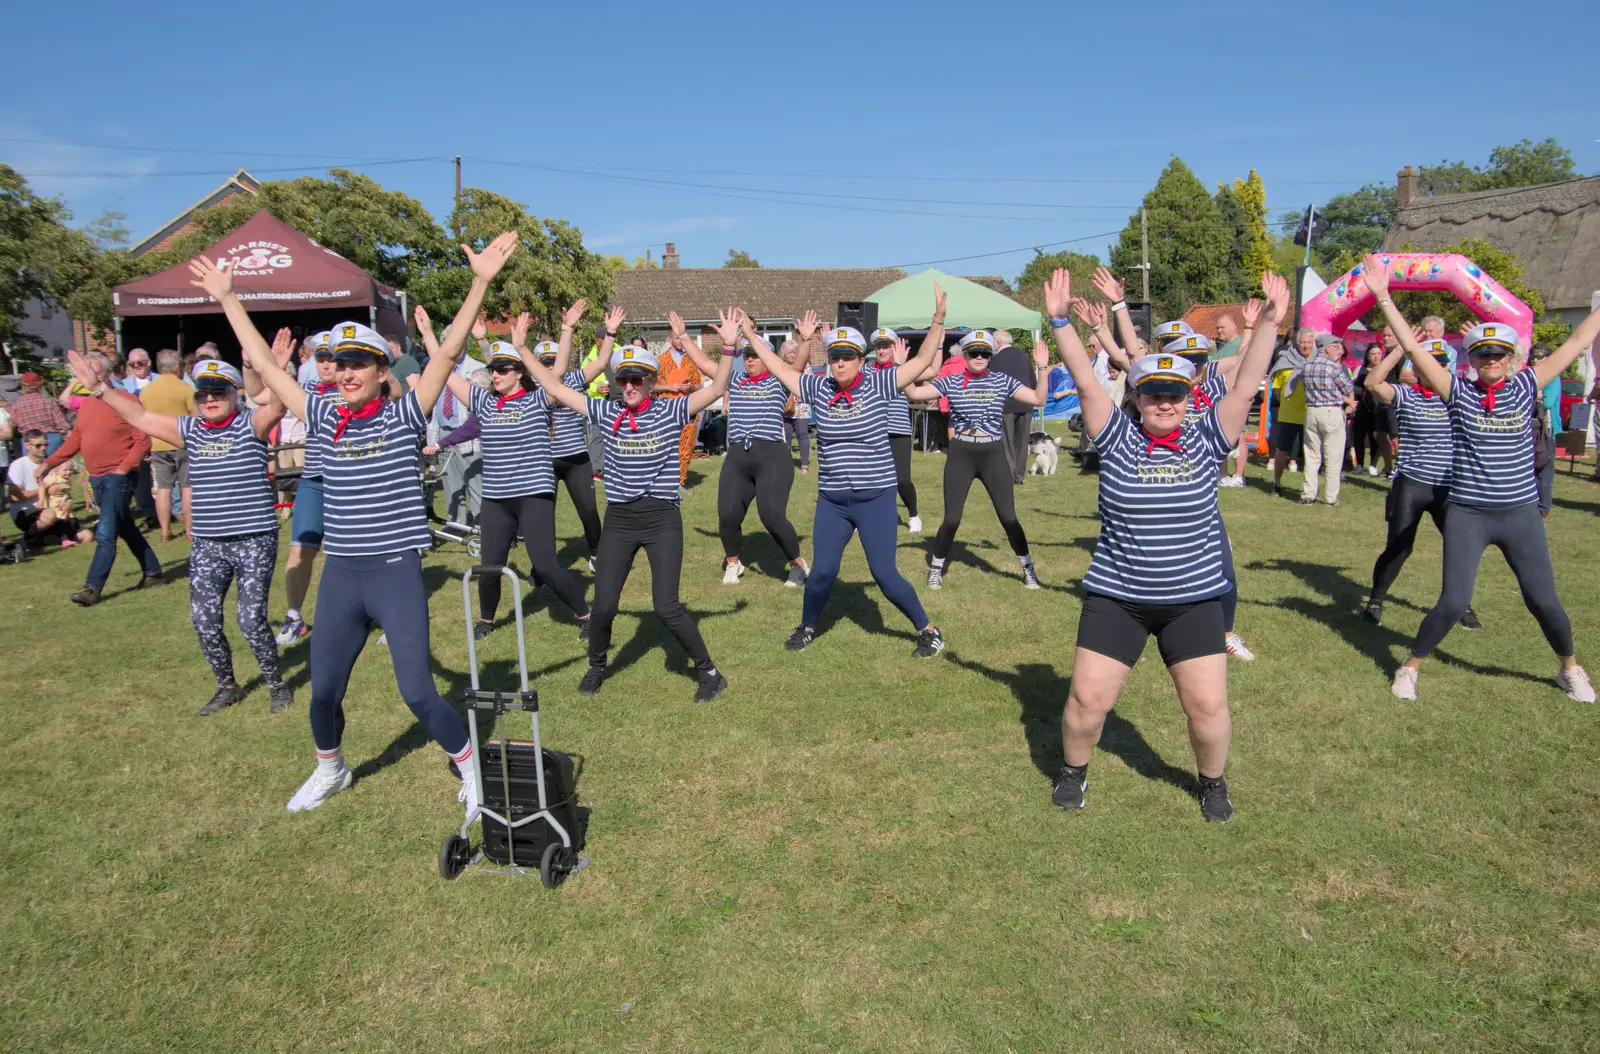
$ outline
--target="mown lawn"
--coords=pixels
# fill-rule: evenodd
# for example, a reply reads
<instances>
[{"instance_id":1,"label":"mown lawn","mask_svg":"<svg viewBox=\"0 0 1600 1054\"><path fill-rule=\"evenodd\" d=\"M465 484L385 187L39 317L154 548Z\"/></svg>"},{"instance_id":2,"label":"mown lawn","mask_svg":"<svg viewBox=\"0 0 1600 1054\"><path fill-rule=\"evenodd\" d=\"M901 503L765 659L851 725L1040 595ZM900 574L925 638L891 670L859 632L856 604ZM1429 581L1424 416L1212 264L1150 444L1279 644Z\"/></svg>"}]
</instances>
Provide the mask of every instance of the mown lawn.
<instances>
[{"instance_id":1,"label":"mown lawn","mask_svg":"<svg viewBox=\"0 0 1600 1054\"><path fill-rule=\"evenodd\" d=\"M1570 702L1551 684L1556 667L1498 554L1486 558L1475 601L1487 631L1453 634L1424 673L1420 703L1394 701L1387 680L1437 589L1439 540L1427 526L1382 629L1356 619L1382 531L1382 487L1351 480L1340 509L1301 508L1253 486L1221 495L1241 575L1240 630L1262 659L1230 668L1236 734L1230 781L1238 818L1221 828L1199 822L1182 714L1151 645L1092 765L1089 810L1066 816L1049 802L1079 606L1073 591L1096 537L1093 477L1031 479L1017 501L1049 590L1029 594L978 488L945 590L923 596L950 645L940 660L912 662L910 629L877 592L853 547L823 636L801 657L781 649L800 607L751 511L749 556L758 564L737 589L720 586L713 461L696 463L683 593L733 687L719 703L695 707L686 663L649 615L648 570L639 560L617 628L613 675L599 698L575 695L583 665L570 618L543 593L529 600L529 654L542 693L547 744L586 755L590 867L557 891L480 872L446 883L436 872L437 845L459 820L453 780L398 698L384 648L369 647L350 684L346 749L359 781L317 812L289 816L282 806L311 768L305 647L286 652L299 702L274 718L261 685L220 717L196 718L212 687L189 623L184 584L125 594L136 568L120 555L105 604L82 611L66 602L89 562L88 547L0 569L7 611L0 730L10 747L0 780L0 1046L7 1050L669 1050L722 1051L1575 1050L1600 1048L1600 709ZM1600 666L1598 489L1562 474L1550 539L1581 654ZM455 691L466 679L457 546L428 557L437 677ZM940 507L939 457L914 459L929 535L901 538L900 568L919 583ZM483 649L492 676L506 677L516 651L503 629ZM790 510L805 535L816 477L798 477ZM247 649L235 638L241 677L255 676ZM182 542L160 549L181 575Z\"/></svg>"}]
</instances>

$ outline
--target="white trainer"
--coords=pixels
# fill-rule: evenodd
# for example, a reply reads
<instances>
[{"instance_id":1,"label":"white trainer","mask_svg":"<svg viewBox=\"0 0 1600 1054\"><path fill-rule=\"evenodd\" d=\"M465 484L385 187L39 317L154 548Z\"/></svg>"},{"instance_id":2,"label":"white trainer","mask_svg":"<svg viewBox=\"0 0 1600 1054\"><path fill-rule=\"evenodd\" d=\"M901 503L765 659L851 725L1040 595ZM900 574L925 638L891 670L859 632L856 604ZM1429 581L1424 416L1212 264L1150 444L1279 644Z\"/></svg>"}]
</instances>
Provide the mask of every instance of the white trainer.
<instances>
[{"instance_id":1,"label":"white trainer","mask_svg":"<svg viewBox=\"0 0 1600 1054\"><path fill-rule=\"evenodd\" d=\"M307 811L317 808L333 795L350 787L353 781L353 772L341 761L337 768L326 768L319 764L313 773L289 801L286 807L289 812Z\"/></svg>"},{"instance_id":2,"label":"white trainer","mask_svg":"<svg viewBox=\"0 0 1600 1054\"><path fill-rule=\"evenodd\" d=\"M1396 672L1392 686L1392 692L1394 696L1402 700L1413 701L1417 699L1417 690L1419 675L1417 669L1403 665Z\"/></svg>"},{"instance_id":3,"label":"white trainer","mask_svg":"<svg viewBox=\"0 0 1600 1054\"><path fill-rule=\"evenodd\" d=\"M1367 473L1369 477L1375 477L1379 476L1380 472L1379 468L1375 465L1369 465L1367 469Z\"/></svg>"},{"instance_id":4,"label":"white trainer","mask_svg":"<svg viewBox=\"0 0 1600 1054\"><path fill-rule=\"evenodd\" d=\"M809 573L809 568L801 565L791 565L785 585L791 588L799 588L804 586Z\"/></svg>"},{"instance_id":5,"label":"white trainer","mask_svg":"<svg viewBox=\"0 0 1600 1054\"><path fill-rule=\"evenodd\" d=\"M1576 702L1596 703L1596 692L1586 671L1580 665L1561 670L1556 680L1557 686L1564 690L1568 697Z\"/></svg>"},{"instance_id":6,"label":"white trainer","mask_svg":"<svg viewBox=\"0 0 1600 1054\"><path fill-rule=\"evenodd\" d=\"M1250 650L1236 633L1228 633L1225 639L1225 646L1227 653L1233 657L1242 661L1254 661L1257 656Z\"/></svg>"},{"instance_id":7,"label":"white trainer","mask_svg":"<svg viewBox=\"0 0 1600 1054\"><path fill-rule=\"evenodd\" d=\"M726 563L722 584L727 585L736 585L745 571L745 567L740 560L736 559Z\"/></svg>"},{"instance_id":8,"label":"white trainer","mask_svg":"<svg viewBox=\"0 0 1600 1054\"><path fill-rule=\"evenodd\" d=\"M920 516L911 516L908 522L908 529L910 533L921 533L923 530L923 524Z\"/></svg>"},{"instance_id":9,"label":"white trainer","mask_svg":"<svg viewBox=\"0 0 1600 1054\"><path fill-rule=\"evenodd\" d=\"M476 781L471 779L470 765L463 768L461 785L458 791L458 801L465 804L467 818L469 823L479 809L479 803L477 799L477 786Z\"/></svg>"}]
</instances>

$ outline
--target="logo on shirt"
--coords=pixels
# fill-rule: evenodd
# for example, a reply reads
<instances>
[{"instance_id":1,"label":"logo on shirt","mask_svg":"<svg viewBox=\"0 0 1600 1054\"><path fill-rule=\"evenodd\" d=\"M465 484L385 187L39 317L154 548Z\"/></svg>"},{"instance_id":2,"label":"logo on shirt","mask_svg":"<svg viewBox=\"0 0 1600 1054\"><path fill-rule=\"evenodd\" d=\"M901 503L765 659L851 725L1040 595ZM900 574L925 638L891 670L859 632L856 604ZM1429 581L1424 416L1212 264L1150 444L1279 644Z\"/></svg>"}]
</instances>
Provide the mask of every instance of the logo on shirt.
<instances>
[{"instance_id":1,"label":"logo on shirt","mask_svg":"<svg viewBox=\"0 0 1600 1054\"><path fill-rule=\"evenodd\" d=\"M373 439L342 439L332 444L327 453L333 460L350 462L374 459L382 456L386 447L386 441L382 437Z\"/></svg>"},{"instance_id":2,"label":"logo on shirt","mask_svg":"<svg viewBox=\"0 0 1600 1054\"><path fill-rule=\"evenodd\" d=\"M200 458L221 458L227 456L236 443L232 435L225 435L214 438L210 438L194 446L189 447L192 456Z\"/></svg>"}]
</instances>

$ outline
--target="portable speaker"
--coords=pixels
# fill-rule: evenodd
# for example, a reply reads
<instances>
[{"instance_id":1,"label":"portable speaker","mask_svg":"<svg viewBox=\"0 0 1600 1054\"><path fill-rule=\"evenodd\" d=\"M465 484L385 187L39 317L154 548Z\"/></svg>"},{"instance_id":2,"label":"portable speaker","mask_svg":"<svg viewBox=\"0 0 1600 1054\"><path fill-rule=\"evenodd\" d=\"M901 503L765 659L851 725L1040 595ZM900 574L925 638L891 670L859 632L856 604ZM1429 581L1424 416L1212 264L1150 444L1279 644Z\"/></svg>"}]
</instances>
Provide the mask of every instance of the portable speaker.
<instances>
[{"instance_id":1,"label":"portable speaker","mask_svg":"<svg viewBox=\"0 0 1600 1054\"><path fill-rule=\"evenodd\" d=\"M505 744L493 740L480 745L484 806L517 821L538 811L536 759L532 743L515 741ZM545 748L543 756L548 811L568 832L575 852L583 849L589 811L578 806L577 783L582 770L582 759ZM500 865L511 863L513 850L518 865L537 866L546 847L553 842L559 844L560 838L546 821L533 822L515 829L514 845L506 826L486 815L482 819L483 850L487 858ZM501 773L501 749L505 749L509 788Z\"/></svg>"},{"instance_id":2,"label":"portable speaker","mask_svg":"<svg viewBox=\"0 0 1600 1054\"><path fill-rule=\"evenodd\" d=\"M877 302L837 302L836 325L840 327L853 327L864 336L870 338L872 332L878 328L878 306Z\"/></svg>"},{"instance_id":3,"label":"portable speaker","mask_svg":"<svg viewBox=\"0 0 1600 1054\"><path fill-rule=\"evenodd\" d=\"M1147 302L1131 302L1127 303L1127 309L1139 338L1148 346L1151 340L1153 326L1152 305ZM1115 323L1112 330L1115 331Z\"/></svg>"}]
</instances>

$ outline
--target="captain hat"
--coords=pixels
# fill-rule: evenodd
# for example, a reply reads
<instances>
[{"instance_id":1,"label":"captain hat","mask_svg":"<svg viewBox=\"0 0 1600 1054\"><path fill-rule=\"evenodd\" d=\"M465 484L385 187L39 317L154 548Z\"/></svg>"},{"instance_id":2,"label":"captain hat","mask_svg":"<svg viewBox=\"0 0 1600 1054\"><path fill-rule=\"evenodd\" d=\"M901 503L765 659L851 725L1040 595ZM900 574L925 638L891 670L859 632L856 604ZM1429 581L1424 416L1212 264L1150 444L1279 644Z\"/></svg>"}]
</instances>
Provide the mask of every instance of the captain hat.
<instances>
[{"instance_id":1,"label":"captain hat","mask_svg":"<svg viewBox=\"0 0 1600 1054\"><path fill-rule=\"evenodd\" d=\"M1464 346L1469 354L1496 354L1495 348L1505 349L1499 354L1514 354L1518 349L1518 339L1515 331L1505 323L1482 323L1464 334Z\"/></svg>"},{"instance_id":2,"label":"captain hat","mask_svg":"<svg viewBox=\"0 0 1600 1054\"><path fill-rule=\"evenodd\" d=\"M1165 344L1162 349L1163 355L1196 356L1194 357L1208 356L1212 348L1211 340L1203 335L1191 332Z\"/></svg>"},{"instance_id":3,"label":"captain hat","mask_svg":"<svg viewBox=\"0 0 1600 1054\"><path fill-rule=\"evenodd\" d=\"M881 327L874 330L871 340L873 345L877 346L881 344L891 343L898 339L898 335L895 330L885 327Z\"/></svg>"},{"instance_id":4,"label":"captain hat","mask_svg":"<svg viewBox=\"0 0 1600 1054\"><path fill-rule=\"evenodd\" d=\"M191 371L191 377L195 383L197 389L217 389L226 384L237 390L243 386L242 377L238 369L228 363L215 359L204 359L195 363Z\"/></svg>"},{"instance_id":5,"label":"captain hat","mask_svg":"<svg viewBox=\"0 0 1600 1054\"><path fill-rule=\"evenodd\" d=\"M359 360L370 357L387 364L390 352L387 339L367 325L352 321L336 324L331 331L331 341L334 360Z\"/></svg>"},{"instance_id":6,"label":"captain hat","mask_svg":"<svg viewBox=\"0 0 1600 1054\"><path fill-rule=\"evenodd\" d=\"M658 371L658 358L655 353L637 344L630 343L614 350L610 359L610 367L614 376L620 377L626 375L634 376L643 375L655 376Z\"/></svg>"},{"instance_id":7,"label":"captain hat","mask_svg":"<svg viewBox=\"0 0 1600 1054\"><path fill-rule=\"evenodd\" d=\"M1182 356L1164 351L1159 354L1148 354L1133 361L1129 370L1129 381L1140 395L1174 395L1187 394L1193 386L1195 375L1195 365Z\"/></svg>"},{"instance_id":8,"label":"captain hat","mask_svg":"<svg viewBox=\"0 0 1600 1054\"><path fill-rule=\"evenodd\" d=\"M559 346L556 341L545 340L540 342L535 346L534 355L542 361L552 361L559 356Z\"/></svg>"},{"instance_id":9,"label":"captain hat","mask_svg":"<svg viewBox=\"0 0 1600 1054\"><path fill-rule=\"evenodd\" d=\"M828 331L824 337L824 346L829 357L837 353L853 351L858 356L865 352L866 342L861 333L852 327L842 326Z\"/></svg>"},{"instance_id":10,"label":"captain hat","mask_svg":"<svg viewBox=\"0 0 1600 1054\"><path fill-rule=\"evenodd\" d=\"M509 362L520 367L522 362L519 352L512 344L502 341L494 341L490 343L487 364L492 367L498 361Z\"/></svg>"},{"instance_id":11,"label":"captain hat","mask_svg":"<svg viewBox=\"0 0 1600 1054\"><path fill-rule=\"evenodd\" d=\"M1186 322L1181 319L1160 324L1152 333L1157 341L1169 341L1179 337L1186 337L1196 335L1196 331Z\"/></svg>"}]
</instances>

